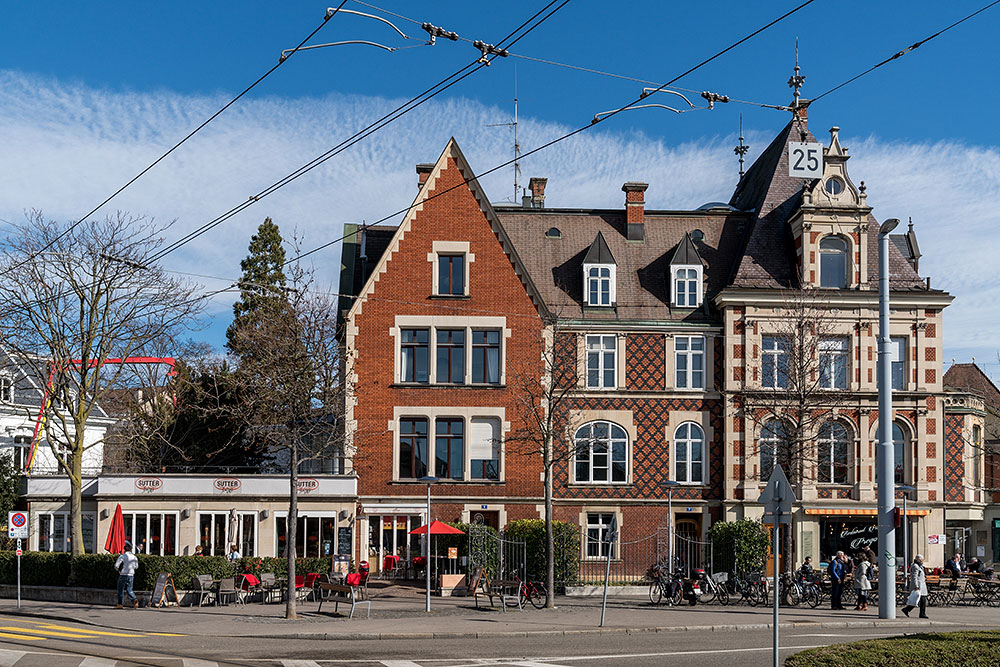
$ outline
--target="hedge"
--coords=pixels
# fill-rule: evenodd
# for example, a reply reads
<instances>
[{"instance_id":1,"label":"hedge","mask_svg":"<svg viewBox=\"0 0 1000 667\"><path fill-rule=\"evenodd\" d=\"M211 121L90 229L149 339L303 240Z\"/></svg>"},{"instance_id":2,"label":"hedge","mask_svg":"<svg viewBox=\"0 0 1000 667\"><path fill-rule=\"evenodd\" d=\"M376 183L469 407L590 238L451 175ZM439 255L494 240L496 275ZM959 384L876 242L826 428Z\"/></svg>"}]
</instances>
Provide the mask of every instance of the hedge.
<instances>
[{"instance_id":1,"label":"hedge","mask_svg":"<svg viewBox=\"0 0 1000 667\"><path fill-rule=\"evenodd\" d=\"M211 574L216 579L246 573L260 574L268 571L282 576L287 571L287 562L285 558L265 557L247 557L233 564L222 556L161 556L141 554L133 586L138 590L152 590L158 573L169 571L178 589L189 589L194 576L198 574ZM113 554L87 554L74 557L68 553L24 552L21 562L21 580L23 585L58 586L71 586L89 588L114 589L118 580L114 564L118 556ZM0 555L0 584L16 584L16 557L13 551L2 551ZM331 558L299 558L297 562L297 572L301 575L311 572L327 573L331 570Z\"/></svg>"},{"instance_id":2,"label":"hedge","mask_svg":"<svg viewBox=\"0 0 1000 667\"><path fill-rule=\"evenodd\" d=\"M527 551L527 573L530 579L544 581L546 574L546 540L545 521L541 519L524 519L511 522L507 528L507 538L525 542ZM580 533L576 525L560 521L553 521L555 572L555 581L571 585L575 583L579 575Z\"/></svg>"}]
</instances>

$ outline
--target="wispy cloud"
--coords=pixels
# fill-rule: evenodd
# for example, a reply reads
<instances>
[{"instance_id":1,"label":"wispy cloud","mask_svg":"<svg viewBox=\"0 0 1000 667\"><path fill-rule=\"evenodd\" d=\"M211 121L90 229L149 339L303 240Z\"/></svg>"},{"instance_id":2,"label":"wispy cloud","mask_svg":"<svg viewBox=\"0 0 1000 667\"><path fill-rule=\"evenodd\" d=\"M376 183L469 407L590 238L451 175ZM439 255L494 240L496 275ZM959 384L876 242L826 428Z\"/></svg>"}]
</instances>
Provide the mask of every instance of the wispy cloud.
<instances>
[{"instance_id":1,"label":"wispy cloud","mask_svg":"<svg viewBox=\"0 0 1000 667\"><path fill-rule=\"evenodd\" d=\"M224 98L157 93L112 92L0 70L1 218L19 220L24 209L41 207L50 218L73 219L87 212L222 104ZM307 248L339 238L344 222L374 221L409 205L416 191L415 163L435 160L449 137L455 136L475 169L483 171L512 158L512 137L508 128L486 127L505 119L508 112L465 99L433 100L171 255L166 262L171 269L235 278L250 235L265 216L271 215L288 235L295 228ZM1000 214L983 203L996 201L1000 184L1000 153L996 148L954 144L888 144L871 137L850 141L851 128L845 128L844 142L852 148L851 174L855 181L866 180L876 217L913 217L924 254L920 270L958 298L947 312L946 356L996 362L990 327L1000 296L990 261L1000 238ZM395 107L404 100L339 95L300 99L257 98L241 101L107 207L177 221L167 240L172 240L223 213ZM623 123L608 123L524 160L523 181L533 174L550 178L547 199L551 206L616 207L622 204L621 184L629 179L649 182L648 203L653 208L686 208L729 197L737 177L731 137L709 137L682 143L623 130ZM527 152L572 128L521 117L519 129L521 148ZM512 166L482 179L494 201L512 198ZM321 277L334 286L339 266L339 245L313 257ZM762 149L772 138L763 133L749 135L749 143ZM228 310L228 301L218 299L217 311ZM682 128L684 116L669 119Z\"/></svg>"}]
</instances>

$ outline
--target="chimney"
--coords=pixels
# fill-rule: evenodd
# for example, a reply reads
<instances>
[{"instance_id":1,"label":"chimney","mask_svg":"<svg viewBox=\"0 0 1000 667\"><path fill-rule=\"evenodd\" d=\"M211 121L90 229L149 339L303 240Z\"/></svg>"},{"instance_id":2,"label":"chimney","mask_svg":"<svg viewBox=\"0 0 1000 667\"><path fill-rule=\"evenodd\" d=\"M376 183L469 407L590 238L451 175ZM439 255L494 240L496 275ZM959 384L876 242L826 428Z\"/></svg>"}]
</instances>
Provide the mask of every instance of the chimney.
<instances>
[{"instance_id":1,"label":"chimney","mask_svg":"<svg viewBox=\"0 0 1000 667\"><path fill-rule=\"evenodd\" d=\"M803 99L798 99L797 105L793 105L791 109L794 116L802 122L803 126L807 126L807 110L811 100Z\"/></svg>"},{"instance_id":2,"label":"chimney","mask_svg":"<svg viewBox=\"0 0 1000 667\"><path fill-rule=\"evenodd\" d=\"M627 182L621 187L626 196L625 203L626 209L627 239L631 241L644 241L645 236L644 231L644 193L649 184L638 182Z\"/></svg>"},{"instance_id":3,"label":"chimney","mask_svg":"<svg viewBox=\"0 0 1000 667\"><path fill-rule=\"evenodd\" d=\"M428 178L434 167L434 163L421 163L416 165L416 172L418 176L418 189L422 187Z\"/></svg>"},{"instance_id":4,"label":"chimney","mask_svg":"<svg viewBox=\"0 0 1000 667\"><path fill-rule=\"evenodd\" d=\"M548 178L532 177L529 182L531 208L543 209L545 200L545 190Z\"/></svg>"}]
</instances>

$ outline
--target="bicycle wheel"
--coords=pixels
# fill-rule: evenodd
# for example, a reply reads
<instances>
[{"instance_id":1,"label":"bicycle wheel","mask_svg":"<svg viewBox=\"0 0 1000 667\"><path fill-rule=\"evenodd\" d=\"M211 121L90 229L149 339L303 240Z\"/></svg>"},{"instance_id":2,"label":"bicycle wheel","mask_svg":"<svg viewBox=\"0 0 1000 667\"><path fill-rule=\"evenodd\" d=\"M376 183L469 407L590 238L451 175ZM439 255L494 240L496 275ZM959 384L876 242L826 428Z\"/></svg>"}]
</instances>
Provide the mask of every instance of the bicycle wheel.
<instances>
[{"instance_id":1,"label":"bicycle wheel","mask_svg":"<svg viewBox=\"0 0 1000 667\"><path fill-rule=\"evenodd\" d=\"M802 600L802 592L800 586L793 584L787 589L786 596L787 603L793 606L798 606Z\"/></svg>"},{"instance_id":2,"label":"bicycle wheel","mask_svg":"<svg viewBox=\"0 0 1000 667\"><path fill-rule=\"evenodd\" d=\"M545 607L547 599L547 590L543 584L535 582L530 585L530 591L529 600L534 607L538 609L541 609Z\"/></svg>"},{"instance_id":3,"label":"bicycle wheel","mask_svg":"<svg viewBox=\"0 0 1000 667\"><path fill-rule=\"evenodd\" d=\"M667 593L669 596L668 601L670 605L675 606L680 606L683 601L683 584L678 582L672 594Z\"/></svg>"},{"instance_id":4,"label":"bicycle wheel","mask_svg":"<svg viewBox=\"0 0 1000 667\"><path fill-rule=\"evenodd\" d=\"M702 595L701 593L700 603L709 604L715 601L718 594L719 588L718 586L714 585L714 581L710 583L706 580L701 586Z\"/></svg>"},{"instance_id":5,"label":"bicycle wheel","mask_svg":"<svg viewBox=\"0 0 1000 667\"><path fill-rule=\"evenodd\" d=\"M728 605L730 599L728 590L726 589L725 585L719 585L717 591L716 597L720 604L724 606Z\"/></svg>"},{"instance_id":6,"label":"bicycle wheel","mask_svg":"<svg viewBox=\"0 0 1000 667\"><path fill-rule=\"evenodd\" d=\"M818 590L815 586L808 586L804 592L804 601L812 608L817 608L821 602L821 597Z\"/></svg>"},{"instance_id":7,"label":"bicycle wheel","mask_svg":"<svg viewBox=\"0 0 1000 667\"><path fill-rule=\"evenodd\" d=\"M661 602L663 595L663 591L659 581L653 581L650 585L648 594L651 603L655 605Z\"/></svg>"}]
</instances>

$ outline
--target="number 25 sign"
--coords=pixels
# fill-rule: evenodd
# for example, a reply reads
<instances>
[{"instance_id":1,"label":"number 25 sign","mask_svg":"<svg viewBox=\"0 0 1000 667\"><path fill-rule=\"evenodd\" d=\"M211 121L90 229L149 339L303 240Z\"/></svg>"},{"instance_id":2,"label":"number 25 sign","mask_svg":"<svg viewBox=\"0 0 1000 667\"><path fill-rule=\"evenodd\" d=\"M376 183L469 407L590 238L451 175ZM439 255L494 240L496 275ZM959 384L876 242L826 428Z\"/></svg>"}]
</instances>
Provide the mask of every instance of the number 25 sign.
<instances>
[{"instance_id":1,"label":"number 25 sign","mask_svg":"<svg viewBox=\"0 0 1000 667\"><path fill-rule=\"evenodd\" d=\"M789 142L788 146L789 154L789 176L800 178L821 178L823 174L822 144L818 143L798 142Z\"/></svg>"}]
</instances>

